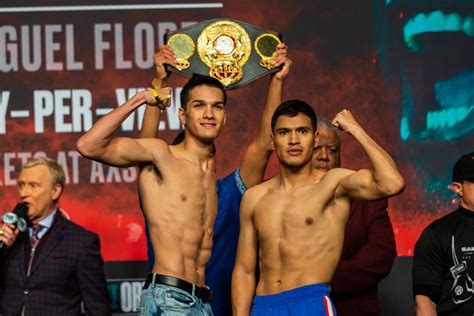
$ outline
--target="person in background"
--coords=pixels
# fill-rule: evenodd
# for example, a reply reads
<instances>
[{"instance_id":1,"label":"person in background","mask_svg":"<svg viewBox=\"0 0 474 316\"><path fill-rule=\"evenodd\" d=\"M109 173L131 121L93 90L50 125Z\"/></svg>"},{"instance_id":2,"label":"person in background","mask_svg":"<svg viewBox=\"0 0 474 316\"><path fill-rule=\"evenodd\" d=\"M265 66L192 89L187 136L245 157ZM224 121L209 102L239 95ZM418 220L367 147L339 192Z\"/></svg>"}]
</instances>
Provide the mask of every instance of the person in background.
<instances>
[{"instance_id":1,"label":"person in background","mask_svg":"<svg viewBox=\"0 0 474 316\"><path fill-rule=\"evenodd\" d=\"M415 244L413 270L413 292L415 300L415 310L417 316L441 315L446 316L472 316L474 308L474 165L474 151L460 157L453 167L451 188L461 200L458 209L436 220L426 227Z\"/></svg>"},{"instance_id":2,"label":"person in background","mask_svg":"<svg viewBox=\"0 0 474 316\"><path fill-rule=\"evenodd\" d=\"M29 160L23 167L17 180L20 202L26 203L28 209L27 218L31 225L25 233L19 234L18 229L10 224L3 224L0 229L0 240L6 246L6 252L0 259L0 315L41 315L56 316L81 314L81 301L88 316L111 315L110 305L100 248L100 241L97 235L66 219L59 208L59 201L65 186L65 175L62 167L55 161L46 157L39 157Z\"/></svg>"}]
</instances>

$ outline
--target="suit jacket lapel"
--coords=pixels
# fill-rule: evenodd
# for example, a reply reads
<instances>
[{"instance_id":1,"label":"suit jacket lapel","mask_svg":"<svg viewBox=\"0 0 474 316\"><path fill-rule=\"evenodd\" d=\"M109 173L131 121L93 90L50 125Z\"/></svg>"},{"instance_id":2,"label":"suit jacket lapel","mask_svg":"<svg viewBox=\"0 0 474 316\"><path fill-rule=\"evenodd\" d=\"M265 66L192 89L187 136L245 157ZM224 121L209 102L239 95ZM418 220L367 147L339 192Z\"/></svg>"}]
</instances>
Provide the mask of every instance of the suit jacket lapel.
<instances>
[{"instance_id":1,"label":"suit jacket lapel","mask_svg":"<svg viewBox=\"0 0 474 316\"><path fill-rule=\"evenodd\" d=\"M39 245L41 245L37 252L33 261L30 274L30 278L34 273L38 267L49 255L58 245L64 238L66 232L65 225L67 220L59 212L57 215L58 217L51 227L49 232L47 232L48 236L47 240L40 240ZM42 246L41 243L43 241L45 242Z\"/></svg>"}]
</instances>

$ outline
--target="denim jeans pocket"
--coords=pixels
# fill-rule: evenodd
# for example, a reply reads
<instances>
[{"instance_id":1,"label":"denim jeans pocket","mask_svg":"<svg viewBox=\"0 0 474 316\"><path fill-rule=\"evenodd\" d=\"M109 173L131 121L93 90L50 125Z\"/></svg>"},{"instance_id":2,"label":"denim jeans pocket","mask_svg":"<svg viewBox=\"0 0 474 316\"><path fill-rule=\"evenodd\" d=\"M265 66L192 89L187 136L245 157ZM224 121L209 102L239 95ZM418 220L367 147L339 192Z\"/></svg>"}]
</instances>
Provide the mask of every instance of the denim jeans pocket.
<instances>
[{"instance_id":1,"label":"denim jeans pocket","mask_svg":"<svg viewBox=\"0 0 474 316\"><path fill-rule=\"evenodd\" d=\"M184 308L188 308L193 307L196 303L196 298L195 298L189 294L174 290L168 290L165 295L164 302L165 300L164 305L168 308L178 308L176 309Z\"/></svg>"}]
</instances>

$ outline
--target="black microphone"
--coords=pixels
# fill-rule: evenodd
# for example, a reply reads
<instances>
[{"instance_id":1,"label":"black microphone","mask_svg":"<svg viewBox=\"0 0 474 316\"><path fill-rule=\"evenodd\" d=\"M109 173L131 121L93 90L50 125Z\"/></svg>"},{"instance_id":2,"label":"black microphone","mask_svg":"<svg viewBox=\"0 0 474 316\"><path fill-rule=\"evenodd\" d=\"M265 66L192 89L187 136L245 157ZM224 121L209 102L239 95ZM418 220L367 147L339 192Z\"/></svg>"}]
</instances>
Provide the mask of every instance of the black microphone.
<instances>
[{"instance_id":1,"label":"black microphone","mask_svg":"<svg viewBox=\"0 0 474 316\"><path fill-rule=\"evenodd\" d=\"M21 232L25 232L27 229L27 223L25 219L26 217L27 219L28 205L25 203L18 203L12 212L5 213L2 217L2 221L6 224L12 224L16 226L19 230ZM0 240L0 250L4 247L4 243Z\"/></svg>"}]
</instances>

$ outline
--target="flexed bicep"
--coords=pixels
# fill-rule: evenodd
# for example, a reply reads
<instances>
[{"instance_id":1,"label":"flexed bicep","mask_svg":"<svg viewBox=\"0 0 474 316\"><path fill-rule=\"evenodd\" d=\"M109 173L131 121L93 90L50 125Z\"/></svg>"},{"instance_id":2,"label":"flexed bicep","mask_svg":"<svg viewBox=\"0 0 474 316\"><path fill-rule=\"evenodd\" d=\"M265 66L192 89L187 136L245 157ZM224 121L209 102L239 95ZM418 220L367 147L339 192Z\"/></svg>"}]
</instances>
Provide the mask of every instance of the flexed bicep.
<instances>
[{"instance_id":1,"label":"flexed bicep","mask_svg":"<svg viewBox=\"0 0 474 316\"><path fill-rule=\"evenodd\" d=\"M147 162L154 161L153 153L160 150L164 150L166 144L162 141L155 139L134 139L126 137L115 137L114 135L120 127L124 120L140 106L149 101L149 92L143 91L138 93L130 99L97 121L90 130L80 137L76 143L76 148L84 157L115 166L122 167L132 166Z\"/></svg>"},{"instance_id":2,"label":"flexed bicep","mask_svg":"<svg viewBox=\"0 0 474 316\"><path fill-rule=\"evenodd\" d=\"M382 198L386 196L386 189L381 186L380 182L375 181L373 171L366 169L361 169L357 171L350 171L346 176L341 179L339 187L339 192L347 196L352 199L356 200L369 201L378 199Z\"/></svg>"},{"instance_id":3,"label":"flexed bicep","mask_svg":"<svg viewBox=\"0 0 474 316\"><path fill-rule=\"evenodd\" d=\"M118 167L125 167L136 166L144 163L156 161L157 152L161 150L167 150L167 145L162 140L156 139L136 139L125 137L118 137L111 140L107 145L92 153L87 153L85 154L81 152L84 156L106 164Z\"/></svg>"},{"instance_id":4,"label":"flexed bicep","mask_svg":"<svg viewBox=\"0 0 474 316\"><path fill-rule=\"evenodd\" d=\"M123 138L121 137L113 139L107 149L108 152L104 155L107 159L107 163L120 167L124 167L135 166L143 163L147 163L155 161L156 152L162 147L167 147L162 140L154 139L141 139Z\"/></svg>"},{"instance_id":5,"label":"flexed bicep","mask_svg":"<svg viewBox=\"0 0 474 316\"><path fill-rule=\"evenodd\" d=\"M393 196L401 192L404 187L404 180L400 173L394 160L379 144L375 142L355 119L351 112L347 110L343 110L337 114L333 120L333 124L337 126L355 138L359 143L367 155L372 165L370 170L363 169L352 175L348 179L344 179L342 186L350 194L354 197L367 200Z\"/></svg>"}]
</instances>

